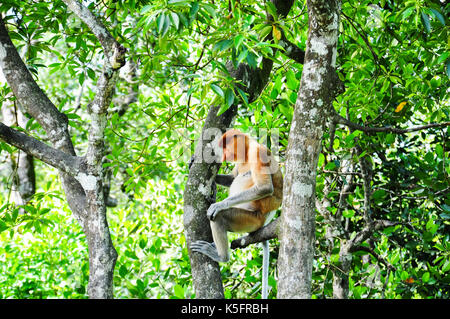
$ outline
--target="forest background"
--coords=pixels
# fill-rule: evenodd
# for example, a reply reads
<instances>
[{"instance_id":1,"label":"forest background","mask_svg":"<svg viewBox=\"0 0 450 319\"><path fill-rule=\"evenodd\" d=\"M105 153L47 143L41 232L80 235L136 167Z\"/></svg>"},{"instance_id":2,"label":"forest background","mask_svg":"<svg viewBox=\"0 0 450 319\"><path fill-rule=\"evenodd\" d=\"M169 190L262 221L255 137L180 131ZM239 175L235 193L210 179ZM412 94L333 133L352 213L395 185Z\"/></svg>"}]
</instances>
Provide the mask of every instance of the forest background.
<instances>
[{"instance_id":1,"label":"forest background","mask_svg":"<svg viewBox=\"0 0 450 319\"><path fill-rule=\"evenodd\" d=\"M79 199L69 176L78 176L90 207L97 205L99 230L112 239L104 241L107 253L116 261L108 273L113 284L103 289L116 298L196 298L186 238L185 196L190 160L208 115L214 109L217 116L233 111L233 126L275 146L284 173L289 135L301 82L308 36L308 7L306 1L288 1L289 8L280 7L277 1L118 0L82 1L33 1L3 0L0 9L4 27L0 31L0 42L8 49L8 35L26 68L21 69L18 60L3 62L4 77L0 78L0 243L0 298L86 298L94 294L93 260L103 258L88 249L89 244L102 242L90 233L91 218L76 212ZM314 250L310 294L312 298L450 298L450 190L449 181L450 61L448 20L450 5L438 0L343 1L339 9L339 32L335 62L336 74L332 108L325 121L316 173ZM261 250L257 244L233 250L230 263L220 265L225 298L260 298ZM279 239L271 239L270 298L277 297ZM7 82L8 66L31 76L16 76L17 84ZM12 92L33 82L38 85L20 97ZM70 153L88 155L84 164L64 155ZM91 184L90 175L101 178L101 192ZM226 197L226 188L217 188L217 201ZM35 140L63 150L54 153ZM41 110L55 115L49 124ZM18 150L27 148L40 161ZM229 173L231 165L223 165L222 170ZM84 8L96 17L91 21ZM104 205L94 200L104 196ZM87 288L91 276L91 291Z\"/></svg>"}]
</instances>

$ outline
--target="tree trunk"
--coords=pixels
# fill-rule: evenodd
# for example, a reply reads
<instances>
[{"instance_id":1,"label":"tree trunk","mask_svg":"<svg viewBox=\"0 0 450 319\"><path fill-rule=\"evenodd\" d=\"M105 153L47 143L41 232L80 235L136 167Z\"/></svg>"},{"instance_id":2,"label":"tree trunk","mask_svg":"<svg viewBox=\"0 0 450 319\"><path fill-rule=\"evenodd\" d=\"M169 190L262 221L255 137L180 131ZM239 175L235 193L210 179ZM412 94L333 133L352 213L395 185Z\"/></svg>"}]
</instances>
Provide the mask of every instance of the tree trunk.
<instances>
[{"instance_id":1,"label":"tree trunk","mask_svg":"<svg viewBox=\"0 0 450 319\"><path fill-rule=\"evenodd\" d=\"M335 70L339 20L341 2L337 0L324 1L308 0L309 30L304 65L298 97L296 103L289 136L286 164L286 173L284 185L283 212L281 216L280 239L280 249L278 263L278 298L311 298L311 291L312 266L314 255L315 229L315 201L316 169L321 147L323 128L332 106L336 75Z\"/></svg>"},{"instance_id":2,"label":"tree trunk","mask_svg":"<svg viewBox=\"0 0 450 319\"><path fill-rule=\"evenodd\" d=\"M20 150L18 150L17 156L9 155L9 165L12 174L11 199L17 205L25 205L35 193L35 178L34 161L33 157ZM2 107L3 122L9 126L17 125L22 128L26 128L27 119L21 110L18 104L11 103L11 105L4 103Z\"/></svg>"},{"instance_id":3,"label":"tree trunk","mask_svg":"<svg viewBox=\"0 0 450 319\"><path fill-rule=\"evenodd\" d=\"M188 246L192 243L198 240L204 240L212 242L212 236L208 220L206 216L206 212L211 203L211 197L215 198L215 188L214 179L220 166L218 163L209 163L204 161L203 154L214 154L209 143L216 136L207 136L208 129L216 129L219 133L225 130L231 123L237 111L237 107L233 106L220 116L217 116L219 106L211 106L203 128L201 137L196 146L194 156L194 161L191 166L184 194L184 224L186 241ZM193 282L197 298L203 299L208 298L224 298L223 288L219 266L217 262L202 254L194 253L189 249L189 252Z\"/></svg>"},{"instance_id":4,"label":"tree trunk","mask_svg":"<svg viewBox=\"0 0 450 319\"><path fill-rule=\"evenodd\" d=\"M202 136L195 149L194 158L186 185L184 196L184 223L186 240L188 248L193 241L202 240L212 242L212 235L206 213L209 206L215 202L215 186L214 179L220 167L218 161L206 160L205 155L213 154L211 142L228 128L232 123L233 118L237 113L237 105L233 104L226 112L217 117L220 106L211 106L202 131ZM197 298L224 298L223 286L218 263L212 260L203 254L193 253L189 250L193 280ZM261 92L268 80L273 63L270 59L264 58L260 69L251 69L247 64L240 64L235 70L231 63L226 66L231 76L238 81L246 80L247 86L242 88L249 96L249 101L254 100Z\"/></svg>"},{"instance_id":5,"label":"tree trunk","mask_svg":"<svg viewBox=\"0 0 450 319\"><path fill-rule=\"evenodd\" d=\"M193 241L202 240L212 242L212 237L209 222L206 216L207 209L215 200L215 187L214 180L220 165L219 163L208 163L202 160L204 154L212 154L210 142L214 136L206 136L214 129L218 132L224 132L232 123L232 119L237 113L237 105L235 104L221 115L216 116L220 106L212 106L209 112L202 131L203 140L196 145L194 156L184 194L184 223L186 240L188 248ZM189 250L193 281L197 298L224 298L222 281L218 264L202 254L193 253ZM239 64L236 69L229 62L227 66L228 72L240 84L240 88L247 94L250 102L257 98L261 93L269 79L273 64L272 60L268 58L263 58L260 69L253 69L245 64ZM287 40L283 34L283 45L290 58L302 64L304 57L304 52ZM294 1L273 0L280 18L284 17L289 13ZM268 20L274 20L269 15Z\"/></svg>"},{"instance_id":6,"label":"tree trunk","mask_svg":"<svg viewBox=\"0 0 450 319\"><path fill-rule=\"evenodd\" d=\"M333 270L333 299L347 299L349 292L349 278L348 274L351 268L352 254L349 250L349 248L345 240L341 240L340 243L341 246L339 254L339 269Z\"/></svg>"}]
</instances>

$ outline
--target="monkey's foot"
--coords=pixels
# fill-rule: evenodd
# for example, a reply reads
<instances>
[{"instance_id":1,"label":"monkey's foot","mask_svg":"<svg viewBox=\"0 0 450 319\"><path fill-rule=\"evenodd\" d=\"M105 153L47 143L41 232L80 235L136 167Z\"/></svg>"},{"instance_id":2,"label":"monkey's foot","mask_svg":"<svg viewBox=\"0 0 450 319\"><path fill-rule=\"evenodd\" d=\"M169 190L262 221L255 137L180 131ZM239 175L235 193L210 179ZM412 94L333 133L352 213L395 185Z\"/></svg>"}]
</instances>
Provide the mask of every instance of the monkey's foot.
<instances>
[{"instance_id":1,"label":"monkey's foot","mask_svg":"<svg viewBox=\"0 0 450 319\"><path fill-rule=\"evenodd\" d=\"M223 259L225 258L220 257L217 251L216 246L214 242L210 243L205 241L199 240L193 243L192 243L190 247L192 251L198 252L203 254L207 256L213 260L217 262L222 262L227 261Z\"/></svg>"}]
</instances>

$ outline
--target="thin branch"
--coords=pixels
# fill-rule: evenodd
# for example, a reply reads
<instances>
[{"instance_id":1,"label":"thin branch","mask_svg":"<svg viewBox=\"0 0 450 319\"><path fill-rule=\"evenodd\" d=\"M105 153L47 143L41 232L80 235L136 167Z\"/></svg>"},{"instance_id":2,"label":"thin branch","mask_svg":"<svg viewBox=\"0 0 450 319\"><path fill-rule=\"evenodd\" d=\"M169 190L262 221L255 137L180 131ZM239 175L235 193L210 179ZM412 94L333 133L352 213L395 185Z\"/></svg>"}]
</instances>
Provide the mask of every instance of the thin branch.
<instances>
[{"instance_id":1,"label":"thin branch","mask_svg":"<svg viewBox=\"0 0 450 319\"><path fill-rule=\"evenodd\" d=\"M62 151L70 155L75 156L75 151L68 130L68 119L66 115L59 111L37 84L19 55L10 38L1 15L0 16L0 66L10 87L18 101L26 111L30 115L37 120L37 121L46 132L54 148ZM85 226L86 215L85 204L85 194L79 182L70 175L62 171L60 175L61 179L68 203L77 219L84 228Z\"/></svg>"},{"instance_id":2,"label":"thin branch","mask_svg":"<svg viewBox=\"0 0 450 319\"><path fill-rule=\"evenodd\" d=\"M332 120L336 123L345 125L355 130L362 131L366 133L389 132L397 134L402 134L419 131L428 129L433 128L441 128L445 127L450 126L450 122L434 123L429 124L420 126L413 127L406 129L402 129L394 127L368 127L357 124L346 119L334 111L334 114L332 114Z\"/></svg>"},{"instance_id":3,"label":"thin branch","mask_svg":"<svg viewBox=\"0 0 450 319\"><path fill-rule=\"evenodd\" d=\"M401 224L404 224L400 222L394 222L386 220L374 220L369 223L359 232L346 243L347 248L348 247L349 251L351 251L357 247L374 233L374 231Z\"/></svg>"},{"instance_id":4,"label":"thin branch","mask_svg":"<svg viewBox=\"0 0 450 319\"><path fill-rule=\"evenodd\" d=\"M278 218L267 225L248 235L237 239L232 241L231 245L231 249L244 248L252 244L276 238L278 237L280 223Z\"/></svg>"},{"instance_id":5,"label":"thin branch","mask_svg":"<svg viewBox=\"0 0 450 319\"><path fill-rule=\"evenodd\" d=\"M77 0L63 0L63 1L71 11L77 15L89 28L100 42L105 52L109 52L112 51L114 43L117 42L100 20L87 8L83 4Z\"/></svg>"},{"instance_id":6,"label":"thin branch","mask_svg":"<svg viewBox=\"0 0 450 319\"><path fill-rule=\"evenodd\" d=\"M125 57L126 49L121 45L117 42L105 26L93 13L80 2L77 0L63 0L70 9L73 12L86 24L99 41L103 48L104 53L107 58L109 65L114 69L118 69L122 67L125 63Z\"/></svg>"},{"instance_id":7,"label":"thin branch","mask_svg":"<svg viewBox=\"0 0 450 319\"><path fill-rule=\"evenodd\" d=\"M282 33L282 37L279 42L278 44L284 48L284 51L279 51L291 59L298 63L303 64L304 62L305 55L305 51L301 49L296 45L287 39L283 31L281 31Z\"/></svg>"},{"instance_id":8,"label":"thin branch","mask_svg":"<svg viewBox=\"0 0 450 319\"><path fill-rule=\"evenodd\" d=\"M379 59L377 55L374 51L372 47L367 38L367 35L363 35L361 31L354 25L353 20L349 17L342 11L341 12L341 13L349 22L355 30L361 37L371 52L372 55L375 61L375 63L377 66L378 68ZM361 30L363 30L362 27Z\"/></svg>"},{"instance_id":9,"label":"thin branch","mask_svg":"<svg viewBox=\"0 0 450 319\"><path fill-rule=\"evenodd\" d=\"M0 18L0 66L7 81L15 96L28 113L42 126L48 135L52 144L57 148L62 150L70 154L75 155L72 143L67 128L68 121L67 116L59 111L37 84L34 80L26 65L24 64L10 38L1 15Z\"/></svg>"},{"instance_id":10,"label":"thin branch","mask_svg":"<svg viewBox=\"0 0 450 319\"><path fill-rule=\"evenodd\" d=\"M79 173L80 169L81 158L70 155L64 152L49 146L42 142L19 131L15 130L0 122L0 139L11 145L12 145L50 165L72 176L75 176Z\"/></svg>"},{"instance_id":11,"label":"thin branch","mask_svg":"<svg viewBox=\"0 0 450 319\"><path fill-rule=\"evenodd\" d=\"M372 191L371 187L372 175L372 168L369 160L364 156L361 157L362 149L357 145L355 148L359 157L359 162L361 170L363 181L364 203L363 210L363 216L366 223L369 224L371 221L371 199Z\"/></svg>"},{"instance_id":12,"label":"thin branch","mask_svg":"<svg viewBox=\"0 0 450 319\"><path fill-rule=\"evenodd\" d=\"M337 206L337 210L335 214L335 219L340 220L342 215L342 211L344 207L345 202L348 196L351 192L351 190L354 186L354 179L352 174L345 176L344 178L346 182L342 185L339 197L338 205ZM349 166L343 165L343 169L346 170L353 170L354 166L353 162L349 162Z\"/></svg>"},{"instance_id":13,"label":"thin branch","mask_svg":"<svg viewBox=\"0 0 450 319\"><path fill-rule=\"evenodd\" d=\"M396 268L390 264L382 257L373 250L372 248L363 246L356 246L351 249L351 252L362 251L368 252L369 253L374 256L377 260L379 262L385 265L387 268L388 269L396 271Z\"/></svg>"}]
</instances>

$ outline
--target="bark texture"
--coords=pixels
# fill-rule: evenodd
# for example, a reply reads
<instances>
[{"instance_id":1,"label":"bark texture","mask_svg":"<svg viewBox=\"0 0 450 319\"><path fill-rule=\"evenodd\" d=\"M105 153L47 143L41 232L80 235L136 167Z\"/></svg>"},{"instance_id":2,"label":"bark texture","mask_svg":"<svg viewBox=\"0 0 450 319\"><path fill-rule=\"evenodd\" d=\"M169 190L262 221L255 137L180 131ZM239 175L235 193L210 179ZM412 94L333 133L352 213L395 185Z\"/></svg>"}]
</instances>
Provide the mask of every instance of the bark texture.
<instances>
[{"instance_id":1,"label":"bark texture","mask_svg":"<svg viewBox=\"0 0 450 319\"><path fill-rule=\"evenodd\" d=\"M323 130L334 95L336 74L336 48L338 36L339 17L341 2L337 0L326 1L308 0L309 30L302 78L289 135L286 164L286 174L284 182L283 212L281 216L280 237L280 249L278 263L278 298L311 298L311 291L312 266L314 255L315 227L315 194L317 161L320 153Z\"/></svg>"},{"instance_id":2,"label":"bark texture","mask_svg":"<svg viewBox=\"0 0 450 319\"><path fill-rule=\"evenodd\" d=\"M29 155L24 152L19 150L16 155L11 154L8 159L12 177L11 200L17 205L25 205L35 193L36 186L35 179L34 160L33 156ZM8 126L16 125L25 129L28 119L23 113L18 103L8 103L6 100L3 104L1 109L4 123Z\"/></svg>"}]
</instances>

